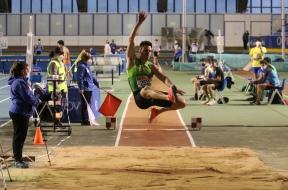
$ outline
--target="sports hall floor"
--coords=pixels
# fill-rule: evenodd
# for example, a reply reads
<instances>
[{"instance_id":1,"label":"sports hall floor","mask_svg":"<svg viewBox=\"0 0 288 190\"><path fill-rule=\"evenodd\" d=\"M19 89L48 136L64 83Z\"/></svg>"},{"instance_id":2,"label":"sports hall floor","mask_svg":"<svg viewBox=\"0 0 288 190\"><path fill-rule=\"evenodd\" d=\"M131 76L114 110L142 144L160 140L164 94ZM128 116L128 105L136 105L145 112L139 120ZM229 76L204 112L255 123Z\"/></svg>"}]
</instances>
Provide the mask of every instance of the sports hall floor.
<instances>
[{"instance_id":1,"label":"sports hall floor","mask_svg":"<svg viewBox=\"0 0 288 190\"><path fill-rule=\"evenodd\" d=\"M126 146L126 139L132 138L127 146L138 146L145 145L145 139L140 135L153 131L157 131L156 135L158 134L169 139L176 137L183 140L183 135L188 134L190 143L186 146L211 147L247 147L252 149L258 153L260 158L266 164L278 170L288 170L288 151L287 147L288 139L288 107L281 105L259 105L261 106L249 105L249 101L243 101L248 97L240 90L245 81L242 76L234 75L236 84L230 89L225 89L223 95L229 97L229 103L222 105L218 104L213 106L202 105L200 101L190 101L193 92L190 80L196 73L194 72L177 72L173 71L169 68L164 67L164 72L170 77L177 87L182 89L187 92L184 97L187 102L187 107L180 111L185 127L181 126L181 117L179 126L174 126L163 116L155 119L154 124L150 125L141 121L148 120L148 111L136 110L141 116L129 119L129 111L126 110L127 106L126 101L130 94L130 90L128 84L127 79L125 74L121 75L120 81L114 83L113 87L115 95L122 99L122 103L120 108L117 113L117 119L118 127L114 130L106 130L105 125L105 118L101 117L99 121L102 125L98 128L73 124L71 137L67 137L65 133L49 133L47 137L48 141L48 149L53 152L60 146L82 146L86 145L95 146ZM4 152L11 153L12 126L9 122L8 112L9 102L9 88L7 85L7 75L0 75L0 118L1 122L0 131L0 142L3 146ZM24 153L36 156L36 160L45 156L45 150L44 146L33 145L34 128L32 125L29 130L24 149ZM192 117L201 117L203 128L199 131L192 131L190 125ZM111 82L100 82L101 87L111 87ZM128 129L122 128L125 121L130 123ZM281 78L288 77L288 73L280 73ZM134 138L128 134L134 130L136 134ZM165 146L183 146L171 143ZM143 128L131 128L131 126L140 126L143 125ZM102 102L105 95L103 91L101 96ZM142 139L141 143L137 142L138 138ZM175 119L180 117L174 113ZM149 146L157 146L157 142ZM179 131L185 132L181 135Z\"/></svg>"}]
</instances>

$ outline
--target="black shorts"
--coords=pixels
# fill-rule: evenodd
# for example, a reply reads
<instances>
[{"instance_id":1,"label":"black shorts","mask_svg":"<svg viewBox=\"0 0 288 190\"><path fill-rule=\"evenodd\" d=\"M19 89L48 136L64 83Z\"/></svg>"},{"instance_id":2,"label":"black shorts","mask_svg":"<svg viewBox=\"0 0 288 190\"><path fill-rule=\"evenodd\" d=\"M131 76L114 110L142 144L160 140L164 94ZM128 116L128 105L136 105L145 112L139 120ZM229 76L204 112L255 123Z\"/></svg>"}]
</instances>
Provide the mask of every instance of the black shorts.
<instances>
[{"instance_id":1,"label":"black shorts","mask_svg":"<svg viewBox=\"0 0 288 190\"><path fill-rule=\"evenodd\" d=\"M146 99L141 96L140 91L142 90L138 90L134 92L133 93L136 105L141 109L146 109L152 106L167 107L167 108L171 107L172 103L172 102L167 100L153 99Z\"/></svg>"}]
</instances>

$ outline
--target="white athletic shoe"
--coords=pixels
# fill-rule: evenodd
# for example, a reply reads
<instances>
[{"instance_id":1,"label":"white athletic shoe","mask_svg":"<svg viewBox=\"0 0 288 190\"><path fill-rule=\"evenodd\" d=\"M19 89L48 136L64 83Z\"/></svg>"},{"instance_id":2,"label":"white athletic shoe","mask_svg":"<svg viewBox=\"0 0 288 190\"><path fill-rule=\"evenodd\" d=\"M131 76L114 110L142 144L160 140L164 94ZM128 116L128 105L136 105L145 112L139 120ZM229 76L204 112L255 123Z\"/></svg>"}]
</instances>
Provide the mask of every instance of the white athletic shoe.
<instances>
[{"instance_id":1,"label":"white athletic shoe","mask_svg":"<svg viewBox=\"0 0 288 190\"><path fill-rule=\"evenodd\" d=\"M215 105L216 103L217 102L213 99L212 99L206 104L208 105L212 106L210 105Z\"/></svg>"},{"instance_id":2,"label":"white athletic shoe","mask_svg":"<svg viewBox=\"0 0 288 190\"><path fill-rule=\"evenodd\" d=\"M208 99L206 100L201 102L201 104L203 104L204 105L209 103L210 101L210 99Z\"/></svg>"}]
</instances>

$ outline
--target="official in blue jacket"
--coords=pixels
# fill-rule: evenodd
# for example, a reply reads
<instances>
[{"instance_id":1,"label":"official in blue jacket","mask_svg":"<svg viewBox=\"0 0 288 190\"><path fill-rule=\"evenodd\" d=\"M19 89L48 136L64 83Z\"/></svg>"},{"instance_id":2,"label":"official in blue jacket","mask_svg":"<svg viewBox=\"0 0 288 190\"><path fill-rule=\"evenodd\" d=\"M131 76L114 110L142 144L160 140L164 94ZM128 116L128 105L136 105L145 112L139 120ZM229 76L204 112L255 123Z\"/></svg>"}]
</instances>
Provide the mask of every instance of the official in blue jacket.
<instances>
[{"instance_id":1,"label":"official in blue jacket","mask_svg":"<svg viewBox=\"0 0 288 190\"><path fill-rule=\"evenodd\" d=\"M81 61L78 63L77 68L77 83L80 91L81 97L81 124L84 125L89 125L89 119L87 110L87 106L86 101L87 101L89 104L91 99L93 86L96 85L99 89L99 84L97 80L93 77L90 67L91 63L89 63L91 59L91 57L89 53L88 52L84 52L81 57Z\"/></svg>"},{"instance_id":2,"label":"official in blue jacket","mask_svg":"<svg viewBox=\"0 0 288 190\"><path fill-rule=\"evenodd\" d=\"M27 134L29 122L29 118L33 115L33 106L36 106L40 100L34 96L32 90L29 85L27 75L28 77L29 70L28 65L23 62L17 62L12 65L10 72L11 76L8 80L8 83L10 86L11 105L9 111L10 118L12 119L13 127L14 129L12 147L13 145L13 151L15 162L15 167L20 168L29 168L28 164L22 160L22 153L24 144Z\"/></svg>"}]
</instances>

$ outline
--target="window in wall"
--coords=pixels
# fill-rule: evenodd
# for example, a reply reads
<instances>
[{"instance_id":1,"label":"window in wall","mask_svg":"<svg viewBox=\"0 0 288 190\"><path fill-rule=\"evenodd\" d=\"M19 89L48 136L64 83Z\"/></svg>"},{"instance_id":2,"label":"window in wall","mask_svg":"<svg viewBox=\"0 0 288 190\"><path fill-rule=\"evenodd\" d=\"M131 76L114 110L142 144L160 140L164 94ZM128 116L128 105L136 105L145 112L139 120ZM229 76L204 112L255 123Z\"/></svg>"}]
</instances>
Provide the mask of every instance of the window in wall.
<instances>
[{"instance_id":1,"label":"window in wall","mask_svg":"<svg viewBox=\"0 0 288 190\"><path fill-rule=\"evenodd\" d=\"M225 13L226 12L225 7L225 1L221 0L216 0L216 12L219 13Z\"/></svg>"},{"instance_id":2,"label":"window in wall","mask_svg":"<svg viewBox=\"0 0 288 190\"><path fill-rule=\"evenodd\" d=\"M61 13L61 1L57 0L52 0L52 12L55 13Z\"/></svg>"},{"instance_id":3,"label":"window in wall","mask_svg":"<svg viewBox=\"0 0 288 190\"><path fill-rule=\"evenodd\" d=\"M72 11L72 0L63 0L63 12L67 13L71 13Z\"/></svg>"},{"instance_id":4,"label":"window in wall","mask_svg":"<svg viewBox=\"0 0 288 190\"><path fill-rule=\"evenodd\" d=\"M271 13L271 8L262 8L262 13Z\"/></svg>"},{"instance_id":5,"label":"window in wall","mask_svg":"<svg viewBox=\"0 0 288 190\"><path fill-rule=\"evenodd\" d=\"M42 0L42 12L45 13L50 13L51 11L51 0Z\"/></svg>"},{"instance_id":6,"label":"window in wall","mask_svg":"<svg viewBox=\"0 0 288 190\"><path fill-rule=\"evenodd\" d=\"M252 3L252 7L261 7L261 1L259 0L253 0Z\"/></svg>"},{"instance_id":7,"label":"window in wall","mask_svg":"<svg viewBox=\"0 0 288 190\"><path fill-rule=\"evenodd\" d=\"M167 12L173 13L174 11L174 0L167 0Z\"/></svg>"},{"instance_id":8,"label":"window in wall","mask_svg":"<svg viewBox=\"0 0 288 190\"><path fill-rule=\"evenodd\" d=\"M41 1L39 0L32 0L32 12L35 13L40 13L41 11Z\"/></svg>"},{"instance_id":9,"label":"window in wall","mask_svg":"<svg viewBox=\"0 0 288 190\"><path fill-rule=\"evenodd\" d=\"M88 11L89 13L93 13L96 12L97 8L96 0L89 0L87 1L88 7Z\"/></svg>"},{"instance_id":10,"label":"window in wall","mask_svg":"<svg viewBox=\"0 0 288 190\"><path fill-rule=\"evenodd\" d=\"M74 13L78 13L79 12L78 9L77 0L72 0L73 2L72 1L73 11Z\"/></svg>"},{"instance_id":11,"label":"window in wall","mask_svg":"<svg viewBox=\"0 0 288 190\"><path fill-rule=\"evenodd\" d=\"M12 13L20 13L20 0L12 0L12 4L11 8L12 10L11 9Z\"/></svg>"},{"instance_id":12,"label":"window in wall","mask_svg":"<svg viewBox=\"0 0 288 190\"><path fill-rule=\"evenodd\" d=\"M101 13L105 12L106 14L107 10L107 0L98 0L98 12L103 12Z\"/></svg>"},{"instance_id":13,"label":"window in wall","mask_svg":"<svg viewBox=\"0 0 288 190\"><path fill-rule=\"evenodd\" d=\"M30 5L30 0L23 0L21 1L22 3L22 12L25 13L30 13L30 7L31 3Z\"/></svg>"},{"instance_id":14,"label":"window in wall","mask_svg":"<svg viewBox=\"0 0 288 190\"><path fill-rule=\"evenodd\" d=\"M266 8L271 7L271 0L262 0L262 7L268 7Z\"/></svg>"},{"instance_id":15,"label":"window in wall","mask_svg":"<svg viewBox=\"0 0 288 190\"><path fill-rule=\"evenodd\" d=\"M133 12L131 13L135 12L134 13L138 12L138 0L129 0L129 12Z\"/></svg>"},{"instance_id":16,"label":"window in wall","mask_svg":"<svg viewBox=\"0 0 288 190\"><path fill-rule=\"evenodd\" d=\"M272 7L281 7L281 0L272 0ZM286 5L287 7L287 4Z\"/></svg>"},{"instance_id":17,"label":"window in wall","mask_svg":"<svg viewBox=\"0 0 288 190\"><path fill-rule=\"evenodd\" d=\"M281 14L281 8L272 8L272 13L275 14Z\"/></svg>"},{"instance_id":18,"label":"window in wall","mask_svg":"<svg viewBox=\"0 0 288 190\"><path fill-rule=\"evenodd\" d=\"M236 0L227 0L227 12L230 13L236 13Z\"/></svg>"},{"instance_id":19,"label":"window in wall","mask_svg":"<svg viewBox=\"0 0 288 190\"><path fill-rule=\"evenodd\" d=\"M128 11L128 0L119 0L119 12L122 13L127 13Z\"/></svg>"},{"instance_id":20,"label":"window in wall","mask_svg":"<svg viewBox=\"0 0 288 190\"><path fill-rule=\"evenodd\" d=\"M157 1L155 0L150 0L150 12L151 12L154 13L152 12L156 13L157 11Z\"/></svg>"},{"instance_id":21,"label":"window in wall","mask_svg":"<svg viewBox=\"0 0 288 190\"><path fill-rule=\"evenodd\" d=\"M180 0L175 0L175 12L178 13L182 13L182 9L183 3L182 2L184 1Z\"/></svg>"},{"instance_id":22,"label":"window in wall","mask_svg":"<svg viewBox=\"0 0 288 190\"><path fill-rule=\"evenodd\" d=\"M252 13L255 13L253 14L257 13L261 13L261 9L260 8L256 8L252 7Z\"/></svg>"},{"instance_id":23,"label":"window in wall","mask_svg":"<svg viewBox=\"0 0 288 190\"><path fill-rule=\"evenodd\" d=\"M138 1L140 2L140 10L144 10L142 11L148 12L149 10L148 11L148 6L149 0L142 0Z\"/></svg>"},{"instance_id":24,"label":"window in wall","mask_svg":"<svg viewBox=\"0 0 288 190\"><path fill-rule=\"evenodd\" d=\"M196 11L194 12L200 13L204 13L205 11L205 1L203 0L199 1L197 1L196 4Z\"/></svg>"},{"instance_id":25,"label":"window in wall","mask_svg":"<svg viewBox=\"0 0 288 190\"><path fill-rule=\"evenodd\" d=\"M206 0L206 12L209 13L215 13L215 0Z\"/></svg>"},{"instance_id":26,"label":"window in wall","mask_svg":"<svg viewBox=\"0 0 288 190\"><path fill-rule=\"evenodd\" d=\"M113 13L117 13L117 0L109 0L108 11L109 12ZM121 4L121 1L120 2Z\"/></svg>"},{"instance_id":27,"label":"window in wall","mask_svg":"<svg viewBox=\"0 0 288 190\"><path fill-rule=\"evenodd\" d=\"M194 0L186 0L186 6L187 10L186 8L187 13L194 13L195 12L194 7Z\"/></svg>"}]
</instances>

